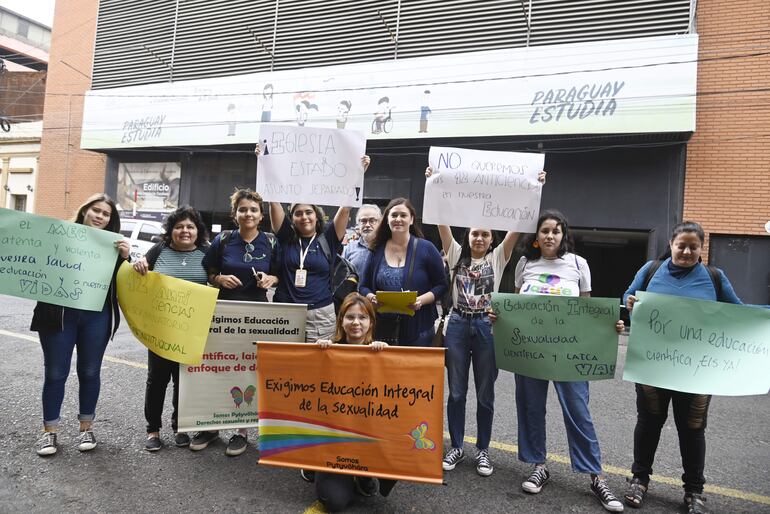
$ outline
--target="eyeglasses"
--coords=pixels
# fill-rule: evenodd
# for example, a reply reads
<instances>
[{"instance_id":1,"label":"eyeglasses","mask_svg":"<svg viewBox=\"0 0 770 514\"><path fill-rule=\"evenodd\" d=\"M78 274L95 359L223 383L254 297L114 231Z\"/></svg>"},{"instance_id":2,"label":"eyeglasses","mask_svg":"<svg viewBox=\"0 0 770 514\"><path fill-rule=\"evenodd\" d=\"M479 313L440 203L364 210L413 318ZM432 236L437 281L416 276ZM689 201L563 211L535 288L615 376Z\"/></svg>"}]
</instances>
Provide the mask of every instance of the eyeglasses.
<instances>
[{"instance_id":1,"label":"eyeglasses","mask_svg":"<svg viewBox=\"0 0 770 514\"><path fill-rule=\"evenodd\" d=\"M255 249L254 245L250 243L246 243L245 246L245 252L246 252L243 256L243 261L247 263L248 263L254 260L254 258L251 254Z\"/></svg>"},{"instance_id":2,"label":"eyeglasses","mask_svg":"<svg viewBox=\"0 0 770 514\"><path fill-rule=\"evenodd\" d=\"M369 224L373 225L379 222L380 218L374 217L370 217L372 218L363 218L359 219L358 223L361 225L365 225Z\"/></svg>"}]
</instances>

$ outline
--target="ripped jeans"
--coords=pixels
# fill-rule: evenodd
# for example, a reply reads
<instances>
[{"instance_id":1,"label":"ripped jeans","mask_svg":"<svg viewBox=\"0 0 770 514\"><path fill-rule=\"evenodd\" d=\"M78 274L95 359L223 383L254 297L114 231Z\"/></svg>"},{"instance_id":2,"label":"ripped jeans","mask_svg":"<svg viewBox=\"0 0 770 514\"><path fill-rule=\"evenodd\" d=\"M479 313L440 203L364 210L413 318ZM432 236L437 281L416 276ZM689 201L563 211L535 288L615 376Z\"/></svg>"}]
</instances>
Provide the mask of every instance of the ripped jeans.
<instances>
[{"instance_id":1,"label":"ripped jeans","mask_svg":"<svg viewBox=\"0 0 770 514\"><path fill-rule=\"evenodd\" d=\"M636 383L637 403L637 421L634 433L634 460L631 472L646 486L653 471L652 467L662 428L667 418L669 402L673 404L673 411L679 439L680 450L684 472L682 476L685 492L702 494L705 481L704 472L706 446L705 439L705 431L707 423L707 417L711 396L679 392Z\"/></svg>"}]
</instances>

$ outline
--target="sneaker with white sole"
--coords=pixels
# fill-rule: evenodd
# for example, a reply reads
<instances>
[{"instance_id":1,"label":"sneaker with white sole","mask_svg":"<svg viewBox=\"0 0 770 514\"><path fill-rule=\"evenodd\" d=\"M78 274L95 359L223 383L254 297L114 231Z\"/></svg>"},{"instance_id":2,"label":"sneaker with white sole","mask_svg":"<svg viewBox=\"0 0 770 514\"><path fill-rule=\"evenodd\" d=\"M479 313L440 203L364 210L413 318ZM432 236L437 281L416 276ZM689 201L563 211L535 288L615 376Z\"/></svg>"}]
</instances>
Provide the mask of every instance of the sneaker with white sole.
<instances>
[{"instance_id":1,"label":"sneaker with white sole","mask_svg":"<svg viewBox=\"0 0 770 514\"><path fill-rule=\"evenodd\" d=\"M622 512L624 509L622 502L612 493L607 483L606 479L596 477L592 479L591 486L591 490L601 503L605 510L612 512Z\"/></svg>"},{"instance_id":2,"label":"sneaker with white sole","mask_svg":"<svg viewBox=\"0 0 770 514\"><path fill-rule=\"evenodd\" d=\"M248 444L247 438L240 434L234 434L229 440L225 453L226 455L231 456L238 456L242 454L246 451Z\"/></svg>"},{"instance_id":3,"label":"sneaker with white sole","mask_svg":"<svg viewBox=\"0 0 770 514\"><path fill-rule=\"evenodd\" d=\"M199 451L205 449L209 444L218 439L219 435L219 431L202 431L196 433L191 440L189 445L189 449L193 451Z\"/></svg>"},{"instance_id":4,"label":"sneaker with white sole","mask_svg":"<svg viewBox=\"0 0 770 514\"><path fill-rule=\"evenodd\" d=\"M49 456L55 454L57 451L57 434L54 432L44 432L40 439L37 442L37 447L36 451L38 455L43 456Z\"/></svg>"},{"instance_id":5,"label":"sneaker with white sole","mask_svg":"<svg viewBox=\"0 0 770 514\"><path fill-rule=\"evenodd\" d=\"M454 469L459 462L463 460L465 456L464 452L462 448L451 448L449 452L443 457L442 467L444 471L450 471Z\"/></svg>"},{"instance_id":6,"label":"sneaker with white sole","mask_svg":"<svg viewBox=\"0 0 770 514\"><path fill-rule=\"evenodd\" d=\"M550 473L544 465L536 465L527 480L522 483L522 489L526 492L532 494L536 494L540 492L545 484L547 483L550 477Z\"/></svg>"},{"instance_id":7,"label":"sneaker with white sole","mask_svg":"<svg viewBox=\"0 0 770 514\"><path fill-rule=\"evenodd\" d=\"M476 467L477 473L481 476L488 477L493 473L494 469L489 458L489 453L487 449L479 450L476 456Z\"/></svg>"},{"instance_id":8,"label":"sneaker with white sole","mask_svg":"<svg viewBox=\"0 0 770 514\"><path fill-rule=\"evenodd\" d=\"M90 451L94 449L97 445L95 437L92 430L88 429L80 432L78 439L78 450L82 452Z\"/></svg>"}]
</instances>

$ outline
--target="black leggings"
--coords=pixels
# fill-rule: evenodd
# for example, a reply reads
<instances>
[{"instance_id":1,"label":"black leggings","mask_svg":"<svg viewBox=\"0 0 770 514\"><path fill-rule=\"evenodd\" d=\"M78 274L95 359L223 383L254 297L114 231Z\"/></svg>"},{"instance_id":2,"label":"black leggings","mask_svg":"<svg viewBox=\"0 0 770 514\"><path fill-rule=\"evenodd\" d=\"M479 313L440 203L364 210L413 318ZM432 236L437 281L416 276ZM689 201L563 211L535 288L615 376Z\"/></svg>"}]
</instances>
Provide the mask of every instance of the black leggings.
<instances>
[{"instance_id":1,"label":"black leggings","mask_svg":"<svg viewBox=\"0 0 770 514\"><path fill-rule=\"evenodd\" d=\"M168 382L173 378L173 393L172 402L173 410L171 418L173 432L177 431L178 390L179 376L179 364L159 356L148 350L148 370L145 399L145 416L147 423L147 433L158 432L162 425L161 419Z\"/></svg>"},{"instance_id":2,"label":"black leggings","mask_svg":"<svg viewBox=\"0 0 770 514\"><path fill-rule=\"evenodd\" d=\"M636 384L637 402L637 421L634 433L634 459L632 470L634 477L639 478L642 484L646 486L653 471L652 467L662 428L667 418L669 402L673 404L673 411L679 439L680 450L684 472L682 476L685 491L689 493L702 493L705 480L704 476L705 454L706 449L705 436L707 417L711 396L673 391L646 385Z\"/></svg>"}]
</instances>

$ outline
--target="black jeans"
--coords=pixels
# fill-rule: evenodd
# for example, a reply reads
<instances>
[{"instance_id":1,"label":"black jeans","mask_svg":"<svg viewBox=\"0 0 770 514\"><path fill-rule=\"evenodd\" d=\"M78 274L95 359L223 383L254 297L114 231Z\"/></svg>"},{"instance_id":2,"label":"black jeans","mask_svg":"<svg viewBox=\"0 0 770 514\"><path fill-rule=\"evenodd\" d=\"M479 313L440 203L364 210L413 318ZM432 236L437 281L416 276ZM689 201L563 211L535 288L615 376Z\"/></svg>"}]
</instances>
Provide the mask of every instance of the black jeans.
<instances>
[{"instance_id":1,"label":"black jeans","mask_svg":"<svg viewBox=\"0 0 770 514\"><path fill-rule=\"evenodd\" d=\"M636 384L637 402L637 421L634 433L634 461L631 472L646 486L653 471L652 466L659 441L662 428L667 418L669 402L673 404L673 411L679 439L680 450L684 472L682 476L685 492L702 494L705 481L704 475L705 455L706 448L705 437L707 417L711 396L679 392L640 384Z\"/></svg>"},{"instance_id":2,"label":"black jeans","mask_svg":"<svg viewBox=\"0 0 770 514\"><path fill-rule=\"evenodd\" d=\"M177 431L178 390L179 376L179 364L159 356L148 350L148 372L146 384L145 405L145 416L147 423L147 433L158 432L162 425L161 418L165 400L166 390L169 380L173 378L173 395L172 400L173 410L171 419L173 432Z\"/></svg>"}]
</instances>

